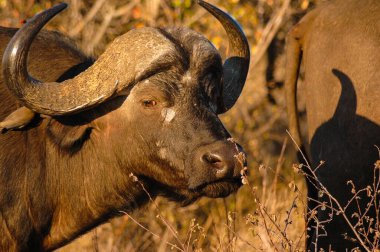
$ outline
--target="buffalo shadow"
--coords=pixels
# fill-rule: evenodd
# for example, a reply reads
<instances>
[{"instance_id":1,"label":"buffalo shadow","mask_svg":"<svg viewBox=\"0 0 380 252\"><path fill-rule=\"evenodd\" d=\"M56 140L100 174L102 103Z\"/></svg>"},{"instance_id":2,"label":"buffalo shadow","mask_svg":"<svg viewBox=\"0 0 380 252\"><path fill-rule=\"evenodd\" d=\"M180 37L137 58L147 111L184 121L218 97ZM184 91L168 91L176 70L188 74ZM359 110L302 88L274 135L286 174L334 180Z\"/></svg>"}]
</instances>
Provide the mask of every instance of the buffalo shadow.
<instances>
[{"instance_id":1,"label":"buffalo shadow","mask_svg":"<svg viewBox=\"0 0 380 252\"><path fill-rule=\"evenodd\" d=\"M313 168L320 166L317 170L316 174L319 180L327 189L340 203L344 207L354 195L351 190L353 183L356 191L373 184L374 174L374 164L379 158L379 153L375 145L380 146L380 126L375 122L356 113L357 105L357 97L354 84L348 75L334 68L331 72L338 78L341 85L341 94L335 111L332 117L318 128L312 138L310 145L311 159ZM319 221L329 220L332 216L332 220L323 225L322 234L318 239L318 248L330 249L330 244L333 251L344 251L348 248L360 247L349 227L341 215L333 214L329 208L323 210L319 207L317 216ZM370 200L365 191L359 194L360 198L357 205L355 200L347 208L346 213L351 222L355 224L358 219L352 214L357 213L362 214L365 210ZM329 202L327 196L319 197L315 190L314 193L309 194L315 200ZM366 214L376 220L376 214L373 208ZM315 243L315 231L311 241ZM312 252L315 245L311 244ZM352 184L347 182L352 180ZM323 164L319 163L324 160Z\"/></svg>"}]
</instances>

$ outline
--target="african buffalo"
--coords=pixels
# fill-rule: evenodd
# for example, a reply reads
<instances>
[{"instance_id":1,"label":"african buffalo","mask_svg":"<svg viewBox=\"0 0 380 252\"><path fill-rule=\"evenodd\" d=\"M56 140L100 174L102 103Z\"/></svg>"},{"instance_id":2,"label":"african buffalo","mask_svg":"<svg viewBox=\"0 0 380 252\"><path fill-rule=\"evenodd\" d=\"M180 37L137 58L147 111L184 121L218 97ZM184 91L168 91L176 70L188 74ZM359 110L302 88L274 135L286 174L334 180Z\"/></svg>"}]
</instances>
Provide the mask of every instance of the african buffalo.
<instances>
[{"instance_id":1,"label":"african buffalo","mask_svg":"<svg viewBox=\"0 0 380 252\"><path fill-rule=\"evenodd\" d=\"M87 56L68 38L55 32L39 30L67 5L60 4L35 16L19 29L0 27L0 52L3 58L0 82L0 110L3 132L0 137L0 251L50 251L66 244L87 231L123 211L129 212L146 203L149 198L142 186L154 197L160 195L187 205L202 196L224 197L237 190L241 186L240 171L245 165L245 158L241 148L235 143L218 118L218 114L226 112L234 105L243 88L248 70L250 55L247 40L239 25L228 15L214 6L203 1L197 2L218 19L228 34L231 52L223 66L220 54L204 36L185 28L143 28L133 30L115 39L97 61Z\"/></svg>"},{"instance_id":2,"label":"african buffalo","mask_svg":"<svg viewBox=\"0 0 380 252\"><path fill-rule=\"evenodd\" d=\"M316 177L339 202L344 207L354 195L351 191L353 182L356 192L373 184L375 161L379 159L379 153L375 146L380 146L380 28L380 0L336 0L325 3L309 13L292 29L287 38L287 62L286 91L290 132L297 144L301 146L302 141L297 113L296 85L302 59L304 75L306 106L309 143L312 169L316 171ZM366 196L367 190L363 192L345 209L346 215L354 228L361 234L360 240L353 232L338 210L331 215L331 210L315 203L326 201L329 206L329 200L317 182L311 178L308 182L309 210L316 208L319 222L328 221L316 230L316 222L312 222L308 249L322 248L326 250L345 251L365 244L366 249L373 251L377 245L371 241L379 230L379 212L374 212L374 207L378 206L379 195L372 203L372 207L366 212L367 204L376 192L370 197ZM369 217L362 219L362 226L358 225L358 215ZM368 228L373 217L372 232ZM368 241L362 234L368 231ZM320 161L326 162L320 165ZM337 207L336 203L331 206Z\"/></svg>"}]
</instances>

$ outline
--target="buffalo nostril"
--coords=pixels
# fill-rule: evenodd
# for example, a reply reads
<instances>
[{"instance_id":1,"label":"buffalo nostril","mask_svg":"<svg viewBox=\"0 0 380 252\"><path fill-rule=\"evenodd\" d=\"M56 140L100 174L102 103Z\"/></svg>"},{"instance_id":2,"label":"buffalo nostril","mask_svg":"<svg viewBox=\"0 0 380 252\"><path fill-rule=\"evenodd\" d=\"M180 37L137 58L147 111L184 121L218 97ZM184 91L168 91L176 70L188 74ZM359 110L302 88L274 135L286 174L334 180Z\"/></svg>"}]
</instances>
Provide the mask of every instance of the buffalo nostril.
<instances>
[{"instance_id":1,"label":"buffalo nostril","mask_svg":"<svg viewBox=\"0 0 380 252\"><path fill-rule=\"evenodd\" d=\"M216 169L216 173L217 177L221 177L225 176L228 171L228 166L221 156L211 153L207 153L202 156L202 161L213 168Z\"/></svg>"}]
</instances>

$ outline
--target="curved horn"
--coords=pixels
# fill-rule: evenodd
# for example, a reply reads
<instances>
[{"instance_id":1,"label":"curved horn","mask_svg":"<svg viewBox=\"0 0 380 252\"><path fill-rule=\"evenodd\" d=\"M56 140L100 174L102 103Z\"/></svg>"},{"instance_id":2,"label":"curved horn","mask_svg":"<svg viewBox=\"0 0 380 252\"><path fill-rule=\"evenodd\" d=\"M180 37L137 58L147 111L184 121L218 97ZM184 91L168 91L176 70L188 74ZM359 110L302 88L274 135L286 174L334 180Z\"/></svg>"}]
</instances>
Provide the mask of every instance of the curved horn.
<instances>
[{"instance_id":1,"label":"curved horn","mask_svg":"<svg viewBox=\"0 0 380 252\"><path fill-rule=\"evenodd\" d=\"M35 37L45 24L52 18L67 7L66 3L61 3L53 7L38 14L32 18L18 30L9 43L4 53L2 63L2 67L4 79L9 89L26 106L36 112L49 115L60 115L73 113L83 110L104 100L113 95L116 89L117 83L110 87L92 86L88 86L85 82L79 83L73 79L60 83L44 83L35 79L28 74L27 67L27 58L30 47Z\"/></svg>"},{"instance_id":2,"label":"curved horn","mask_svg":"<svg viewBox=\"0 0 380 252\"><path fill-rule=\"evenodd\" d=\"M229 15L215 6L201 0L198 0L198 4L200 5L217 18L224 28L228 36L231 50L223 66L223 102L223 106L219 107L217 113L220 114L226 112L234 105L241 93L248 73L250 58L250 51L248 42L246 37L239 24Z\"/></svg>"}]
</instances>

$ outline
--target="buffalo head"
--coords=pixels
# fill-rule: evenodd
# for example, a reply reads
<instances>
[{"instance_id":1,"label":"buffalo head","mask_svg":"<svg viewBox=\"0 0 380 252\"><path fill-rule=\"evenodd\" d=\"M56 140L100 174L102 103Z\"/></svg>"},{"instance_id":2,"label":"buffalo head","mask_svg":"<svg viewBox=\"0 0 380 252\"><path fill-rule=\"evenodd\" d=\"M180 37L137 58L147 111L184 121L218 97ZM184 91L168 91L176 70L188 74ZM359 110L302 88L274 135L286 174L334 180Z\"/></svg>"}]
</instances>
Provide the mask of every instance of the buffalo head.
<instances>
[{"instance_id":1,"label":"buffalo head","mask_svg":"<svg viewBox=\"0 0 380 252\"><path fill-rule=\"evenodd\" d=\"M113 166L119 167L127 177L131 172L144 183L149 184L156 195L160 194L188 204L200 196L223 197L237 190L241 184L240 171L245 165L245 160L237 159L242 150L233 140L218 118L218 114L226 112L234 105L242 90L248 70L250 54L246 37L237 23L226 13L206 2L200 1L198 3L217 18L228 34L231 53L222 65L221 55L206 38L195 32L185 28L170 28L166 29L152 28L135 29L115 39L101 56L88 68L76 76L58 83L54 82L47 83L32 77L27 70L27 59L30 46L39 31L49 20L66 7L65 3L61 4L39 14L27 22L16 34L8 45L3 57L3 76L10 91L25 106L36 113L48 116L50 120L46 130L50 138L54 138L60 147L74 148L61 139L67 138L66 128L75 126L76 132L69 135L73 139L80 138L82 142L72 155L82 155L89 159L94 155L102 155ZM92 169L96 170L96 163Z\"/></svg>"}]
</instances>

